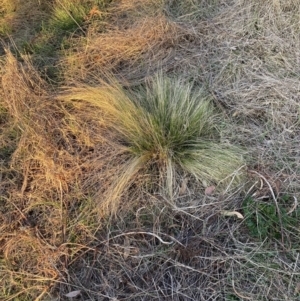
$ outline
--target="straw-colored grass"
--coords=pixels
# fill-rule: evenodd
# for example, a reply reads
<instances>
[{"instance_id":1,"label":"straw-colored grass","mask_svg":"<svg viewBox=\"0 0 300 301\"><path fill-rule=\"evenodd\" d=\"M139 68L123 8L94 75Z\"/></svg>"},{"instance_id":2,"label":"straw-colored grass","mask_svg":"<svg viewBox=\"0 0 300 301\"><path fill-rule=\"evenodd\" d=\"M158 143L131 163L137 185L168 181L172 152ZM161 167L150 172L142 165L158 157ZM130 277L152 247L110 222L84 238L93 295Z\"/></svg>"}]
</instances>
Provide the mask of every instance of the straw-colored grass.
<instances>
[{"instance_id":1,"label":"straw-colored grass","mask_svg":"<svg viewBox=\"0 0 300 301\"><path fill-rule=\"evenodd\" d=\"M169 20L158 11L158 15L154 17L150 16L139 18L131 24L121 23L120 25L109 28L102 33L96 28L92 27L88 33L86 38L74 41L77 51L67 55L64 65L65 72L65 77L69 79L79 79L86 80L92 74L100 76L105 72L113 72L121 78L124 77L134 79L138 81L146 75L152 74L166 65L173 55L172 49L178 42L181 38L181 33L179 27L173 22Z\"/></svg>"},{"instance_id":2,"label":"straw-colored grass","mask_svg":"<svg viewBox=\"0 0 300 301\"><path fill-rule=\"evenodd\" d=\"M18 40L27 40L31 38L32 34L40 24L42 19L46 18L47 14L46 12L49 8L49 1L41 0L30 0L25 2L20 0L13 1L9 0L3 0L0 4L0 36L5 39L9 35L13 35Z\"/></svg>"}]
</instances>

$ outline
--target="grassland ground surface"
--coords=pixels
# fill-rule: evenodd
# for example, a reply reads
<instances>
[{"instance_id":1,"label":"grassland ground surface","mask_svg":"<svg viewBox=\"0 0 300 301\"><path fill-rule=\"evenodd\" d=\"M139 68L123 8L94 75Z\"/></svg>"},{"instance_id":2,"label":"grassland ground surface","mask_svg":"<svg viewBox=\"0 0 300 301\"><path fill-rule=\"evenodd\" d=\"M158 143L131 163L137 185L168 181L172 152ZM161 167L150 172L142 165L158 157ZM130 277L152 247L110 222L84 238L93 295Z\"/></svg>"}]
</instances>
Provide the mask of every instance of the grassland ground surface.
<instances>
[{"instance_id":1,"label":"grassland ground surface","mask_svg":"<svg viewBox=\"0 0 300 301\"><path fill-rule=\"evenodd\" d=\"M300 0L294 0L51 0L0 0L0 7L0 171L0 300L7 301L123 300L294 301L300 300L300 106Z\"/></svg>"}]
</instances>

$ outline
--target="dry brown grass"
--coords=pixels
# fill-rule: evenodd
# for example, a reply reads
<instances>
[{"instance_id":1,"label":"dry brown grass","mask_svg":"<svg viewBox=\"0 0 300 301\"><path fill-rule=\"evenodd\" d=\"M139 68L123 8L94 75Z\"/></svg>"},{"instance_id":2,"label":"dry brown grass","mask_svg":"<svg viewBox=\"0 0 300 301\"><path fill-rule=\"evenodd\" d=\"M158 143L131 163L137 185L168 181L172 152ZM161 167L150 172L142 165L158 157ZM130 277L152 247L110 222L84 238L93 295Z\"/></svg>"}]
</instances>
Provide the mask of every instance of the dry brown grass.
<instances>
[{"instance_id":1,"label":"dry brown grass","mask_svg":"<svg viewBox=\"0 0 300 301\"><path fill-rule=\"evenodd\" d=\"M23 65L19 63L8 51L5 65L3 66L2 87L5 102L3 106L7 108L13 119L10 123L19 130L19 139L18 144L10 159L10 168L1 169L3 193L1 200L3 207L1 214L2 225L1 238L5 264L1 268L1 276L6 284L7 294L13 298L20 294L29 300L36 297L38 291L46 293L54 282L64 278L64 270L70 254L68 244L72 238L72 228L79 225L69 223L70 214L66 211L73 211L78 206L77 202L86 198L82 190L80 178L85 167L84 157L88 158L88 148L92 147L91 141L85 135L83 126L79 132L77 121L72 120L72 115L68 112L48 93L51 89L39 76L25 56ZM71 249L76 253L77 248L82 249L80 245ZM88 214L93 215L91 209ZM83 242L78 238L78 243ZM78 200L72 203L72 199Z\"/></svg>"},{"instance_id":2,"label":"dry brown grass","mask_svg":"<svg viewBox=\"0 0 300 301\"><path fill-rule=\"evenodd\" d=\"M253 150L257 163L268 168L275 168L274 176L280 178L289 174L288 186L296 188L296 181L299 168L298 163L294 164L292 169L289 160L295 160L299 155L297 148L299 133L299 87L297 79L299 74L298 66L299 50L295 45L299 45L299 6L292 1L279 1L267 2L262 6L254 1L250 3L238 2L234 6L230 7L214 19L213 33L208 39L208 43L213 46L209 51L213 68L210 74L212 87L219 100L224 104L237 122L232 132L234 138Z\"/></svg>"},{"instance_id":3,"label":"dry brown grass","mask_svg":"<svg viewBox=\"0 0 300 301\"><path fill-rule=\"evenodd\" d=\"M73 47L73 52L66 57L66 62L64 62L66 78L73 78L86 80L90 75L99 76L106 72L112 72L119 77L138 81L171 64L170 62L174 61L174 49L180 42L184 40L184 33L176 23L165 17L162 11L162 3L150 1L145 2L141 1L122 1L109 10L110 19L109 17L110 24L105 31L99 33L99 29L91 26L86 36L80 40L74 40L74 44L81 46L77 47ZM74 55L74 48L76 51Z\"/></svg>"},{"instance_id":4,"label":"dry brown grass","mask_svg":"<svg viewBox=\"0 0 300 301\"><path fill-rule=\"evenodd\" d=\"M49 141L50 123L54 121L56 111L53 104L49 104L47 97L46 86L29 62L25 62L23 66L17 62L11 53L7 52L6 61L2 71L2 89L6 107L13 118L12 122L15 128L18 128L20 135L19 142L10 160L10 169L3 173L3 183L6 187L1 200L3 204L1 232L2 250L4 255L5 265L0 267L6 293L14 300L20 294L31 296L46 290L53 280L57 279L59 272L55 262L61 255L56 249L55 245L57 242L52 235L57 231L61 232L61 226L56 220L61 218L61 214L56 215L57 211L50 211L50 219L40 208L51 205L46 205L50 197L52 187L58 184L58 175L50 168L53 152ZM14 181L10 181L12 174ZM49 114L49 119L44 119ZM28 283L23 281L28 278ZM8 215L4 216L6 210ZM47 236L46 240L43 235Z\"/></svg>"},{"instance_id":5,"label":"dry brown grass","mask_svg":"<svg viewBox=\"0 0 300 301\"><path fill-rule=\"evenodd\" d=\"M132 22L129 22L129 17L131 21L140 19L140 18L152 16L151 17L157 16L157 13L162 13L164 6L164 0L121 0L119 1L113 2L110 8L111 16L115 22L120 25L125 24L132 25Z\"/></svg>"},{"instance_id":6,"label":"dry brown grass","mask_svg":"<svg viewBox=\"0 0 300 301\"><path fill-rule=\"evenodd\" d=\"M279 300L297 301L300 293L299 240L299 193L300 155L299 151L300 131L299 49L300 43L300 8L298 0L248 1L220 1L186 0L179 4L175 1L123 1L112 2L106 24L91 21L86 38L70 38L71 49L62 62L67 84L80 80L96 85L95 76L101 76L108 71L121 78L130 86L141 82L159 68L173 75L179 75L208 87L215 104L226 117L226 126L220 121L221 141L235 143L245 148L249 155L249 175L239 187L208 193L191 177L182 173L176 175L178 185L174 202L159 193L151 183L137 177L123 196L116 217L102 218L98 207L122 166L126 166L128 158L107 125L94 106L79 102L63 102L57 98L59 87L49 86L40 76L26 56L18 61L7 51L1 65L0 118L0 300L42 300L46 301L71 300L64 295L70 291L81 290L78 300ZM278 237L271 231L265 240L252 236L246 220L223 216L223 210L235 210L245 215L244 201L246 194L252 195L255 203L292 210L290 223L282 211L283 224ZM19 14L20 20L11 22L16 29L24 27ZM246 218L259 216L257 208ZM229 119L233 125L227 129ZM8 0L3 5L13 5Z\"/></svg>"}]
</instances>

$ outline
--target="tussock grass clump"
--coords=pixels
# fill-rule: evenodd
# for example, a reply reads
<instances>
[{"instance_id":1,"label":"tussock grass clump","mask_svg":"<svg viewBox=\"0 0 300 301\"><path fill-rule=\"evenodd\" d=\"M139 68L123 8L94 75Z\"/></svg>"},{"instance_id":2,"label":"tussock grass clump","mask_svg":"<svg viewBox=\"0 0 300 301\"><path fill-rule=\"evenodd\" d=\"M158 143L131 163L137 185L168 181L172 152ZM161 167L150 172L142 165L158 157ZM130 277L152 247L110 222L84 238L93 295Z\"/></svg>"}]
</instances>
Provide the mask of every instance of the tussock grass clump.
<instances>
[{"instance_id":1,"label":"tussock grass clump","mask_svg":"<svg viewBox=\"0 0 300 301\"><path fill-rule=\"evenodd\" d=\"M86 101L100 109L105 126L117 134L117 141L125 153L130 155L124 164L120 162L123 166L117 176L117 180L111 190L108 202L115 202L140 172L156 174L160 183L169 197L173 196L177 173L182 171L192 175L206 186L211 183L219 184L229 176L232 176L242 163L241 154L238 148L220 142L219 127L221 116L216 113L208 96L203 89L195 88L190 84L178 79L171 79L160 75L148 81L146 85L130 91L126 91L116 84L93 87L74 88L64 98L70 100L74 99Z\"/></svg>"}]
</instances>

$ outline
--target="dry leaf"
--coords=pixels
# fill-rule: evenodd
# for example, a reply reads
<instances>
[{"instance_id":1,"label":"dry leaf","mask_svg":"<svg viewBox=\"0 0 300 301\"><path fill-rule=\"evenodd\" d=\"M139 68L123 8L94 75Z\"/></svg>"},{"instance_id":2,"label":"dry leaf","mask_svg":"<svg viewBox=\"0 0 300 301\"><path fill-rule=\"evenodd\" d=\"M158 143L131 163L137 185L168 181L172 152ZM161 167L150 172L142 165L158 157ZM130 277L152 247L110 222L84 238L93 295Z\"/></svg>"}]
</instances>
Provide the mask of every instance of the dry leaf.
<instances>
[{"instance_id":1,"label":"dry leaf","mask_svg":"<svg viewBox=\"0 0 300 301\"><path fill-rule=\"evenodd\" d=\"M276 179L274 183L275 187L276 195L278 195L279 194L281 190L281 185L282 187L281 182L278 178L277 181Z\"/></svg>"},{"instance_id":2,"label":"dry leaf","mask_svg":"<svg viewBox=\"0 0 300 301\"><path fill-rule=\"evenodd\" d=\"M288 215L295 211L298 205L298 202L296 197L294 195L293 199L294 197L294 203L292 207L287 213Z\"/></svg>"},{"instance_id":3,"label":"dry leaf","mask_svg":"<svg viewBox=\"0 0 300 301\"><path fill-rule=\"evenodd\" d=\"M298 294L300 293L300 282L298 282L295 288L295 292L293 293Z\"/></svg>"},{"instance_id":4,"label":"dry leaf","mask_svg":"<svg viewBox=\"0 0 300 301\"><path fill-rule=\"evenodd\" d=\"M225 216L235 216L240 219L244 219L243 215L240 213L236 211L227 211L223 210L222 212L221 210L221 214Z\"/></svg>"},{"instance_id":5,"label":"dry leaf","mask_svg":"<svg viewBox=\"0 0 300 301\"><path fill-rule=\"evenodd\" d=\"M99 10L97 6L93 6L89 13L90 16L92 16L96 15L101 16L102 14L100 10Z\"/></svg>"},{"instance_id":6,"label":"dry leaf","mask_svg":"<svg viewBox=\"0 0 300 301\"><path fill-rule=\"evenodd\" d=\"M124 244L124 252L123 256L124 254L124 259L126 260L130 254L130 242L128 238L129 237L125 237Z\"/></svg>"},{"instance_id":7,"label":"dry leaf","mask_svg":"<svg viewBox=\"0 0 300 301\"><path fill-rule=\"evenodd\" d=\"M92 8L88 14L85 19L87 20L93 18L94 16L99 17L103 16L102 15L102 12L99 10L97 6L96 6L92 7Z\"/></svg>"},{"instance_id":8,"label":"dry leaf","mask_svg":"<svg viewBox=\"0 0 300 301\"><path fill-rule=\"evenodd\" d=\"M234 117L238 116L240 113L239 111L235 111L232 115Z\"/></svg>"},{"instance_id":9,"label":"dry leaf","mask_svg":"<svg viewBox=\"0 0 300 301\"><path fill-rule=\"evenodd\" d=\"M79 290L75 290L77 291L73 291L67 294L65 294L66 297L71 298L76 297L82 292Z\"/></svg>"},{"instance_id":10,"label":"dry leaf","mask_svg":"<svg viewBox=\"0 0 300 301\"><path fill-rule=\"evenodd\" d=\"M179 195L182 195L186 192L187 188L187 184L188 180L186 178L184 179L183 180L179 191Z\"/></svg>"},{"instance_id":11,"label":"dry leaf","mask_svg":"<svg viewBox=\"0 0 300 301\"><path fill-rule=\"evenodd\" d=\"M210 187L206 187L205 191L205 195L211 195L214 191L216 187L214 186L208 186Z\"/></svg>"}]
</instances>

